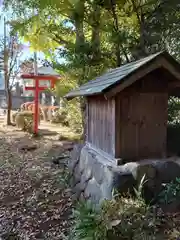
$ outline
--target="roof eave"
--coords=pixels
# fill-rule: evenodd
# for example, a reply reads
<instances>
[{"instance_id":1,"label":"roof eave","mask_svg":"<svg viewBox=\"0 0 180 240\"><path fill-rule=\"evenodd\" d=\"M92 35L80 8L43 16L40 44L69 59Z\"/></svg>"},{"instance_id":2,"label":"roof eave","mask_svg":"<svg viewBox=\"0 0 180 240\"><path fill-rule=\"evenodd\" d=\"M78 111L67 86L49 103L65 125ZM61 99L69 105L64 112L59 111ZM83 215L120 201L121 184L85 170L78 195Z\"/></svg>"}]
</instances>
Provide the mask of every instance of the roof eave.
<instances>
[{"instance_id":1,"label":"roof eave","mask_svg":"<svg viewBox=\"0 0 180 240\"><path fill-rule=\"evenodd\" d=\"M89 93L85 94L73 94L73 92L69 92L71 93L64 96L64 98L65 98L69 101L77 97L88 97L102 94L104 92L99 92L91 93L87 94Z\"/></svg>"}]
</instances>

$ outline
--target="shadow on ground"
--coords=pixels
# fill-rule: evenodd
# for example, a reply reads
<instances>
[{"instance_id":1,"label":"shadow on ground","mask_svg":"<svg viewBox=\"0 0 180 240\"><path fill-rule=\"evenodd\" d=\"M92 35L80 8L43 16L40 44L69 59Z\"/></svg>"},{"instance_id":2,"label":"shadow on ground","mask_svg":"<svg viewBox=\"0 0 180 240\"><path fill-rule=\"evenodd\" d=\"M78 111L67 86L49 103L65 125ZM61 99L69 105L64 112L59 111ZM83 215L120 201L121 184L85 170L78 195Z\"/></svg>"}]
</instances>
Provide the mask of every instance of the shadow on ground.
<instances>
[{"instance_id":1,"label":"shadow on ground","mask_svg":"<svg viewBox=\"0 0 180 240\"><path fill-rule=\"evenodd\" d=\"M40 136L56 136L59 134L55 131L54 131L47 129L39 129L39 132Z\"/></svg>"}]
</instances>

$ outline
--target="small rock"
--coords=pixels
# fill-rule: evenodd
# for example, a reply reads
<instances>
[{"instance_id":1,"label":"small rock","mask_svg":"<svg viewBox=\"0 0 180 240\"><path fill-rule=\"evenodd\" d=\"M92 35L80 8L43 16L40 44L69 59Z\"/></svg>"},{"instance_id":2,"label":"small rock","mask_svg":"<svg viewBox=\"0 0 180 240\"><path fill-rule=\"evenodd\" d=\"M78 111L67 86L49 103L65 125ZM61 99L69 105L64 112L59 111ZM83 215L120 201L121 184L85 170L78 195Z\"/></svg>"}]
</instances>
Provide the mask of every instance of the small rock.
<instances>
[{"instance_id":1,"label":"small rock","mask_svg":"<svg viewBox=\"0 0 180 240\"><path fill-rule=\"evenodd\" d=\"M52 160L53 163L59 165L61 160L64 159L66 159L70 156L66 155L62 156L64 155L61 156L53 157Z\"/></svg>"},{"instance_id":2,"label":"small rock","mask_svg":"<svg viewBox=\"0 0 180 240\"><path fill-rule=\"evenodd\" d=\"M79 144L75 145L74 144L73 151L71 153L71 154L68 165L69 170L72 172L74 171L74 169L78 163L80 159L81 152L83 145Z\"/></svg>"},{"instance_id":3,"label":"small rock","mask_svg":"<svg viewBox=\"0 0 180 240\"><path fill-rule=\"evenodd\" d=\"M67 141L63 141L62 143L63 149L67 150L68 151L72 151L74 146L74 143L72 142Z\"/></svg>"},{"instance_id":4,"label":"small rock","mask_svg":"<svg viewBox=\"0 0 180 240\"><path fill-rule=\"evenodd\" d=\"M34 145L26 145L28 144L21 146L19 148L20 151L33 151L37 149L37 145L33 144Z\"/></svg>"}]
</instances>

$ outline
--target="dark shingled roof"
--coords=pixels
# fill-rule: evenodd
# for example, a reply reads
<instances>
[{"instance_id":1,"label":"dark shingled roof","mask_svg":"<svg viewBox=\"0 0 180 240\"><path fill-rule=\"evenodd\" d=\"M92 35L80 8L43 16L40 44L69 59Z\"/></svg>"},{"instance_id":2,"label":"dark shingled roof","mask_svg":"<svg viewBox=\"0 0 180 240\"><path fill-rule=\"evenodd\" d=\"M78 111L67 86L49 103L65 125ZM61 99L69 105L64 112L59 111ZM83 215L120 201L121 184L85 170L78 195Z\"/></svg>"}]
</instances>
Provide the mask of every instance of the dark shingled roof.
<instances>
[{"instance_id":1,"label":"dark shingled roof","mask_svg":"<svg viewBox=\"0 0 180 240\"><path fill-rule=\"evenodd\" d=\"M111 70L99 77L94 80L92 80L67 94L65 97L70 99L79 96L86 96L99 94L104 92L117 84L119 84L123 79L136 71L158 57L162 55L172 60L177 63L167 52L159 52L157 53L141 59L140 60L129 63L117 68Z\"/></svg>"}]
</instances>

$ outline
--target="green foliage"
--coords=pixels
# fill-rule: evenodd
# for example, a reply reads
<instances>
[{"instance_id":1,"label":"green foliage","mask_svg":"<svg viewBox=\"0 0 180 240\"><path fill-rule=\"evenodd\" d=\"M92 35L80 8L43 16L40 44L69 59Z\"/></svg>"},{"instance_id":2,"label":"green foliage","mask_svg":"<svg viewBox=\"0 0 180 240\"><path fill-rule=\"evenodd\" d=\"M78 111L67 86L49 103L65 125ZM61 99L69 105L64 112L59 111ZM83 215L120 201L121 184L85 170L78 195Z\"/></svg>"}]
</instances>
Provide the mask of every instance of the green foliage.
<instances>
[{"instance_id":1,"label":"green foliage","mask_svg":"<svg viewBox=\"0 0 180 240\"><path fill-rule=\"evenodd\" d=\"M76 82L77 73L74 71L67 70L67 68L57 64L55 66L58 70L59 73L61 77L60 81L57 82L53 91L55 95L59 97L59 98L64 96L65 95L71 90L77 87L77 80Z\"/></svg>"},{"instance_id":2,"label":"green foliage","mask_svg":"<svg viewBox=\"0 0 180 240\"><path fill-rule=\"evenodd\" d=\"M142 198L142 189L145 182L145 174L141 180L137 189L134 189L135 191L136 198L128 197L122 197L118 192L117 194L115 188L113 191L113 200L105 200L102 204L100 208L96 209L89 203L82 203L78 205L74 215L75 221L74 232L73 239L80 240L80 239L97 240L104 239L102 240L131 239L146 239L147 236L151 237L151 231L156 232L156 225L158 221L153 215L149 206L147 206Z\"/></svg>"},{"instance_id":3,"label":"green foliage","mask_svg":"<svg viewBox=\"0 0 180 240\"><path fill-rule=\"evenodd\" d=\"M70 181L71 175L66 167L65 167L61 173L61 174L58 175L55 181L56 183L59 187L59 188L63 186L65 188L69 188L70 190L69 186L70 187L69 183Z\"/></svg>"},{"instance_id":4,"label":"green foliage","mask_svg":"<svg viewBox=\"0 0 180 240\"><path fill-rule=\"evenodd\" d=\"M67 111L65 109L61 109L57 111L56 111L53 117L52 118L51 123L60 123L64 125L67 125L67 120L66 119L67 115Z\"/></svg>"},{"instance_id":5,"label":"green foliage","mask_svg":"<svg viewBox=\"0 0 180 240\"><path fill-rule=\"evenodd\" d=\"M17 17L17 20L12 22L14 29L20 33L23 38L31 43L33 47L51 55L58 48L62 47L59 52L60 57L64 56L73 66L78 66L83 70L85 66L98 66L101 64L107 67L113 67L117 66L117 58L119 58L121 64L131 60L163 49L167 47L173 52L178 49L179 43L175 40L179 38L179 34L177 26L180 18L178 0L173 0L170 5L168 2L152 0L141 1L137 0L133 1L125 1L123 0L114 2L110 1L89 1L85 0L81 1L47 0L32 1L26 0L4 0L4 6L12 6ZM33 9L36 9L35 14L33 14ZM178 57L179 51L175 51Z\"/></svg>"},{"instance_id":6,"label":"green foliage","mask_svg":"<svg viewBox=\"0 0 180 240\"><path fill-rule=\"evenodd\" d=\"M51 121L51 123L61 123L62 125L70 127L75 133L82 133L82 117L80 109L80 103L79 99L74 99L71 101L67 101L65 100L64 99L62 108L56 112Z\"/></svg>"},{"instance_id":7,"label":"green foliage","mask_svg":"<svg viewBox=\"0 0 180 240\"><path fill-rule=\"evenodd\" d=\"M74 100L67 102L66 107L67 112L67 116L66 120L69 124L70 128L77 133L82 133L82 117L80 107L80 103L78 99L74 99Z\"/></svg>"},{"instance_id":8,"label":"green foliage","mask_svg":"<svg viewBox=\"0 0 180 240\"><path fill-rule=\"evenodd\" d=\"M134 198L130 196L123 197L115 193L112 200L105 200L102 205L95 209L91 204L83 202L77 205L76 209L73 214L74 218L74 225L72 230L72 234L69 238L69 240L101 240L99 239L108 240L149 240L176 239L179 235L179 231L178 229L179 223L176 227L176 222L169 224L168 216L165 216L161 209L155 206L147 206L141 196L143 186L145 182L145 177L144 175L136 191L136 197ZM170 203L175 199L179 199L180 195L180 179L176 179L176 181L167 185L160 197L163 202Z\"/></svg>"},{"instance_id":9,"label":"green foliage","mask_svg":"<svg viewBox=\"0 0 180 240\"><path fill-rule=\"evenodd\" d=\"M15 17L11 24L15 32L18 32L24 41L30 42L32 48L43 52L49 60L53 62L54 68L61 74L61 81L56 85L55 92L58 96L63 96L72 89L103 73L109 69L164 49L168 49L175 57L180 58L179 49L179 41L180 33L179 29L180 13L179 15L180 7L178 0L167 1L159 0L150 0L138 1L140 0L119 1L97 0L90 1L86 0L67 1L63 0L37 0L4 0L4 8L13 7L13 11ZM174 114L174 110L171 109L172 101L170 99L169 112L169 122L176 121ZM72 116L77 105L70 104L68 111L72 109L72 114L68 113ZM79 115L80 109L75 119L82 119ZM60 59L66 60L60 63Z\"/></svg>"},{"instance_id":10,"label":"green foliage","mask_svg":"<svg viewBox=\"0 0 180 240\"><path fill-rule=\"evenodd\" d=\"M108 231L107 233L108 239L142 239L146 236L151 235L150 233L152 229L155 231L155 224L154 219L151 215L151 212L148 206L145 205L144 201L138 199L128 198L120 198L115 200L105 202L105 205L103 205L103 217L105 220L106 224L108 227Z\"/></svg>"},{"instance_id":11,"label":"green foliage","mask_svg":"<svg viewBox=\"0 0 180 240\"><path fill-rule=\"evenodd\" d=\"M134 189L135 195L137 199L142 200L142 193L144 184L148 181L146 180L145 179L146 175L144 175L141 180L139 184L137 190L135 187Z\"/></svg>"},{"instance_id":12,"label":"green foliage","mask_svg":"<svg viewBox=\"0 0 180 240\"><path fill-rule=\"evenodd\" d=\"M169 204L175 201L180 200L180 178L176 178L176 180L166 184L164 184L164 188L160 194L159 195L159 203L168 204Z\"/></svg>"},{"instance_id":13,"label":"green foliage","mask_svg":"<svg viewBox=\"0 0 180 240\"><path fill-rule=\"evenodd\" d=\"M177 124L173 123L169 123L167 129L167 149L168 151L171 155L172 157L172 154L177 156L178 155L179 157L180 151L180 144L179 146L180 138L180 125L178 122Z\"/></svg>"},{"instance_id":14,"label":"green foliage","mask_svg":"<svg viewBox=\"0 0 180 240\"><path fill-rule=\"evenodd\" d=\"M24 131L26 131L30 133L34 132L33 131L33 121L34 123L33 117L33 113L28 111L22 111L24 112L19 112L16 114L15 121L17 127ZM40 118L39 116L39 120L40 122Z\"/></svg>"},{"instance_id":15,"label":"green foliage","mask_svg":"<svg viewBox=\"0 0 180 240\"><path fill-rule=\"evenodd\" d=\"M180 139L180 101L178 98L174 97L170 97L169 101L168 102L168 119L167 138L167 148L169 153L172 154L179 155L180 151L179 143Z\"/></svg>"},{"instance_id":16,"label":"green foliage","mask_svg":"<svg viewBox=\"0 0 180 240\"><path fill-rule=\"evenodd\" d=\"M44 52L47 58L51 58L54 63L56 69L60 72L62 79L56 88L59 96L64 94L73 88L91 79L107 70L107 69L116 67L130 61L166 48L172 53L179 58L179 31L177 31L180 18L179 11L179 5L177 0L172 0L170 5L168 1L147 0L143 1L136 0L134 1L107 1L95 0L91 1L83 0L69 1L61 0L40 0L36 1L22 0L4 0L4 6L7 8L13 6L14 16L16 16L15 20L11 21L14 31L18 32L24 41L30 42L32 48ZM58 64L60 58L66 59L62 64Z\"/></svg>"},{"instance_id":17,"label":"green foliage","mask_svg":"<svg viewBox=\"0 0 180 240\"><path fill-rule=\"evenodd\" d=\"M74 209L73 215L75 219L75 227L74 225L72 240L106 240L106 227L103 222L101 216L93 207L93 206L87 203L79 203L77 207L75 211Z\"/></svg>"},{"instance_id":18,"label":"green foliage","mask_svg":"<svg viewBox=\"0 0 180 240\"><path fill-rule=\"evenodd\" d=\"M104 202L99 210L95 210L92 206L85 203L78 205L74 215L74 226L72 239L81 240L101 240L99 239L108 240L122 240L129 239L140 240L151 239L149 240L157 239L158 233L157 227L159 223L159 219L154 216L151 208L147 206L142 200L130 198L124 198L120 197L109 201L110 200Z\"/></svg>"},{"instance_id":19,"label":"green foliage","mask_svg":"<svg viewBox=\"0 0 180 240\"><path fill-rule=\"evenodd\" d=\"M169 124L171 124L175 125L180 123L180 102L179 98L171 97L168 102L168 120Z\"/></svg>"}]
</instances>

